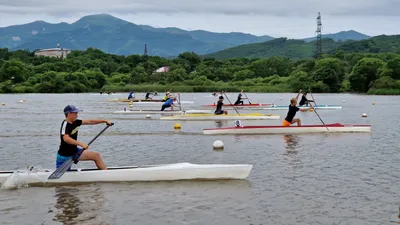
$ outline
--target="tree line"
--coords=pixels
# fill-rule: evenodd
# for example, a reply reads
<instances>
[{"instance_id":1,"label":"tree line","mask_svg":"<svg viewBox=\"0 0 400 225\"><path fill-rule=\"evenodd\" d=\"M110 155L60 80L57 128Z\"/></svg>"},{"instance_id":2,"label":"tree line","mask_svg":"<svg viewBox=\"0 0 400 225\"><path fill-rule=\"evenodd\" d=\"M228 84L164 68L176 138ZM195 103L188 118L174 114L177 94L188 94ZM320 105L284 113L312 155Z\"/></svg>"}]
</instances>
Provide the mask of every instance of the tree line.
<instances>
[{"instance_id":1,"label":"tree line","mask_svg":"<svg viewBox=\"0 0 400 225\"><path fill-rule=\"evenodd\" d=\"M249 92L295 92L301 88L315 92L333 93L346 92L377 94L400 94L400 54L390 53L347 53L340 51L333 54L325 54L319 59L306 58L293 60L285 57L274 57L254 59L239 58L220 60L212 58L204 58L192 52L185 52L172 59L153 56L134 55L124 56L108 54L93 48L89 48L85 51L72 51L66 59L62 59L47 57L35 57L33 53L25 50L11 51L7 49L0 49L0 93L72 93L110 91L163 91L171 89L182 92L238 91L244 89ZM154 70L167 65L170 71L163 73L158 73Z\"/></svg>"}]
</instances>

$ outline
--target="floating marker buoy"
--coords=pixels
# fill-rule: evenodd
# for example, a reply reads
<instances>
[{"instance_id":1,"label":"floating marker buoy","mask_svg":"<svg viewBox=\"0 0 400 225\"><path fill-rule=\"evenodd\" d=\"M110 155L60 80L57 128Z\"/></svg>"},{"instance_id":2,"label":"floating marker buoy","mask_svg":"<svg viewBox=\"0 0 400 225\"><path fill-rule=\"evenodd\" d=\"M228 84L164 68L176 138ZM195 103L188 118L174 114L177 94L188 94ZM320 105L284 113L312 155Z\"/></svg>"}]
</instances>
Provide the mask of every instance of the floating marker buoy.
<instances>
[{"instance_id":1,"label":"floating marker buoy","mask_svg":"<svg viewBox=\"0 0 400 225\"><path fill-rule=\"evenodd\" d=\"M375 102L372 102L372 105L375 105Z\"/></svg>"},{"instance_id":2,"label":"floating marker buoy","mask_svg":"<svg viewBox=\"0 0 400 225\"><path fill-rule=\"evenodd\" d=\"M362 117L367 117L367 115L368 114L364 113L363 112Z\"/></svg>"},{"instance_id":3,"label":"floating marker buoy","mask_svg":"<svg viewBox=\"0 0 400 225\"><path fill-rule=\"evenodd\" d=\"M2 106L5 106L7 104L3 103L2 102Z\"/></svg>"},{"instance_id":4,"label":"floating marker buoy","mask_svg":"<svg viewBox=\"0 0 400 225\"><path fill-rule=\"evenodd\" d=\"M344 101L343 99L342 103L346 103L345 99Z\"/></svg>"},{"instance_id":5,"label":"floating marker buoy","mask_svg":"<svg viewBox=\"0 0 400 225\"><path fill-rule=\"evenodd\" d=\"M309 109L309 112L313 112L314 110L313 109Z\"/></svg>"},{"instance_id":6,"label":"floating marker buoy","mask_svg":"<svg viewBox=\"0 0 400 225\"><path fill-rule=\"evenodd\" d=\"M364 100L366 98L363 97L362 99Z\"/></svg>"},{"instance_id":7,"label":"floating marker buoy","mask_svg":"<svg viewBox=\"0 0 400 225\"><path fill-rule=\"evenodd\" d=\"M282 98L279 99L282 100Z\"/></svg>"},{"instance_id":8,"label":"floating marker buoy","mask_svg":"<svg viewBox=\"0 0 400 225\"><path fill-rule=\"evenodd\" d=\"M218 140L214 142L213 145L214 150L220 150L224 149L224 143L222 141Z\"/></svg>"},{"instance_id":9,"label":"floating marker buoy","mask_svg":"<svg viewBox=\"0 0 400 225\"><path fill-rule=\"evenodd\" d=\"M23 103L23 100L19 100L19 103Z\"/></svg>"},{"instance_id":10,"label":"floating marker buoy","mask_svg":"<svg viewBox=\"0 0 400 225\"><path fill-rule=\"evenodd\" d=\"M25 98L23 101L24 102L26 102Z\"/></svg>"},{"instance_id":11,"label":"floating marker buoy","mask_svg":"<svg viewBox=\"0 0 400 225\"><path fill-rule=\"evenodd\" d=\"M146 118L151 118L151 116L152 115L148 114L147 113Z\"/></svg>"},{"instance_id":12,"label":"floating marker buoy","mask_svg":"<svg viewBox=\"0 0 400 225\"><path fill-rule=\"evenodd\" d=\"M181 129L181 124L177 123L175 124L174 125L174 129Z\"/></svg>"}]
</instances>

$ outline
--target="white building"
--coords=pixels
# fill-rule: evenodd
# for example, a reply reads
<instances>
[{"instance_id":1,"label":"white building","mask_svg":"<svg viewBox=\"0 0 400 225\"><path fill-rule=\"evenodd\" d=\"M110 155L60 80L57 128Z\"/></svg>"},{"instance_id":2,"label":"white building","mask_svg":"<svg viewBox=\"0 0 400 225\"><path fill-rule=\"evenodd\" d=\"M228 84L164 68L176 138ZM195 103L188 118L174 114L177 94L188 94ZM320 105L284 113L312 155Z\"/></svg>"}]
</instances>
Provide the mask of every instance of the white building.
<instances>
[{"instance_id":1,"label":"white building","mask_svg":"<svg viewBox=\"0 0 400 225\"><path fill-rule=\"evenodd\" d=\"M36 55L34 56L40 56L53 57L62 58L66 58L69 53L71 53L71 50L62 48L61 49L59 44L57 44L57 48L53 48L47 49L36 50L34 54Z\"/></svg>"},{"instance_id":2,"label":"white building","mask_svg":"<svg viewBox=\"0 0 400 225\"><path fill-rule=\"evenodd\" d=\"M158 73L169 72L169 67L167 66L163 66L165 67L161 67L154 71L154 72Z\"/></svg>"}]
</instances>

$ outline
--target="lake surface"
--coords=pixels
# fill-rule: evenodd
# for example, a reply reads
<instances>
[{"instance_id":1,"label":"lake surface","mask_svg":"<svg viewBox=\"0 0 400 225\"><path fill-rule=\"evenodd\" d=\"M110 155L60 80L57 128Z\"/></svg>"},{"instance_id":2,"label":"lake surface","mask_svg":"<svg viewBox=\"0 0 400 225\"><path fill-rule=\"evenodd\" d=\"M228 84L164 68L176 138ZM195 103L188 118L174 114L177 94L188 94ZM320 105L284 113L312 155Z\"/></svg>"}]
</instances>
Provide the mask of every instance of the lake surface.
<instances>
[{"instance_id":1,"label":"lake surface","mask_svg":"<svg viewBox=\"0 0 400 225\"><path fill-rule=\"evenodd\" d=\"M180 121L182 129L174 132L173 126L177 121L158 121L159 115L152 115L152 119L144 119L145 115L118 115L111 112L128 107L127 103L105 102L112 98L127 98L128 92L117 95L94 94L24 94L0 95L0 103L6 103L0 109L0 170L22 170L30 166L53 169L55 165L55 157L59 144L59 132L65 105L72 104L83 110L80 119L105 118L115 122L115 126L111 127L90 146L91 150L100 152L107 166L146 165L184 162L199 163L254 164L248 180L224 181L197 181L116 183L47 187L24 187L10 190L0 189L0 224L186 224L228 224L232 225L291 224L397 224L400 203L399 194L400 181L399 128L400 96L371 96L342 94L338 95L314 94L317 104L343 104L342 110L317 110L325 123L372 124L372 132L359 134L267 135L232 135L210 136L202 134L202 129L223 126L232 126L234 121L219 123L211 121ZM288 105L290 98L297 94L247 94L252 102ZM197 109L204 104L212 104L216 99L205 93L185 93L180 95L183 101L195 101L192 105L184 104L184 109ZM81 126L78 139L88 143L105 125ZM287 112L283 110L271 111L282 115L280 120L242 121L242 125L280 125ZM314 112L297 113L305 124L322 124ZM214 151L211 146L215 140L223 140L225 147L224 151ZM73 167L82 168L93 168L94 162L81 162ZM228 94L229 99L234 102L237 94ZM272 112L264 110L241 111L239 112ZM362 118L361 113L367 113L368 118ZM19 103L19 99L27 102Z\"/></svg>"}]
</instances>

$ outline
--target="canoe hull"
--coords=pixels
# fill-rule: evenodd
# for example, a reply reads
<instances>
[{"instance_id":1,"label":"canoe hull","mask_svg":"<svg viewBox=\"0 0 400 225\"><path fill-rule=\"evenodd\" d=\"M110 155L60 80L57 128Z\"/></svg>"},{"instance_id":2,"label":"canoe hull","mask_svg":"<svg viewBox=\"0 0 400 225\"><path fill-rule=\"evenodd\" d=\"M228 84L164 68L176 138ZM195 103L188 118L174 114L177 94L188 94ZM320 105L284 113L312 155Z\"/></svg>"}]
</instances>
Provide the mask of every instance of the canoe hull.
<instances>
[{"instance_id":1,"label":"canoe hull","mask_svg":"<svg viewBox=\"0 0 400 225\"><path fill-rule=\"evenodd\" d=\"M328 109L326 110L342 109L342 106L340 105L316 105L314 108L318 110L319 109ZM265 110L288 110L288 106L281 106L273 105L273 106L262 108ZM307 106L300 106L299 109L310 108Z\"/></svg>"},{"instance_id":2,"label":"canoe hull","mask_svg":"<svg viewBox=\"0 0 400 225\"><path fill-rule=\"evenodd\" d=\"M243 114L239 116L239 115L225 115L203 114L189 114L187 115L172 116L166 117L162 117L159 119L164 120L170 120L191 121L198 121L217 120L276 120L280 118L280 115L276 114Z\"/></svg>"},{"instance_id":3,"label":"canoe hull","mask_svg":"<svg viewBox=\"0 0 400 225\"><path fill-rule=\"evenodd\" d=\"M37 184L44 183L48 184L65 183L81 183L104 182L122 182L145 181L161 181L184 180L189 180L204 179L208 180L231 179L247 179L248 176L252 168L252 165L246 164L202 164L179 163L173 164L137 167L118 167L110 168L105 171L95 169L75 170L66 172L61 178L57 179L47 180L48 176L54 171L38 172L23 172L17 173L18 180L24 182L24 184ZM5 172L0 172L0 183L4 183L9 176L14 173L11 171L7 171Z\"/></svg>"},{"instance_id":4,"label":"canoe hull","mask_svg":"<svg viewBox=\"0 0 400 225\"><path fill-rule=\"evenodd\" d=\"M323 125L304 125L300 127L296 126L285 127L281 126L252 126L232 127L222 128L208 129L204 129L202 133L210 135L221 134L291 134L314 133L360 133L367 133L371 132L371 125L345 125L337 123L335 124L327 124L327 128Z\"/></svg>"},{"instance_id":5,"label":"canoe hull","mask_svg":"<svg viewBox=\"0 0 400 225\"><path fill-rule=\"evenodd\" d=\"M157 110L129 110L123 111L125 110L115 111L112 113L116 114L185 114L183 113L192 114L208 114L212 112L211 110L195 110L177 111L173 111L166 109L168 110L163 111Z\"/></svg>"}]
</instances>

